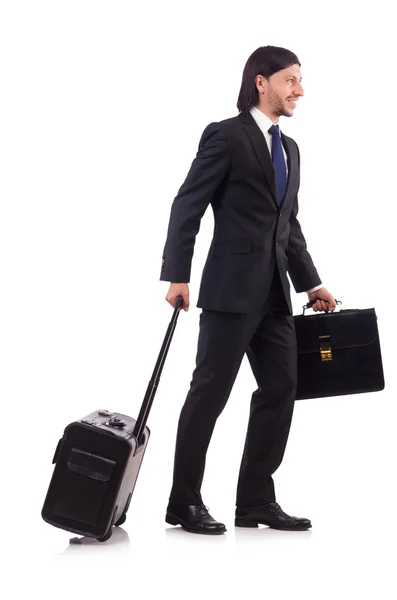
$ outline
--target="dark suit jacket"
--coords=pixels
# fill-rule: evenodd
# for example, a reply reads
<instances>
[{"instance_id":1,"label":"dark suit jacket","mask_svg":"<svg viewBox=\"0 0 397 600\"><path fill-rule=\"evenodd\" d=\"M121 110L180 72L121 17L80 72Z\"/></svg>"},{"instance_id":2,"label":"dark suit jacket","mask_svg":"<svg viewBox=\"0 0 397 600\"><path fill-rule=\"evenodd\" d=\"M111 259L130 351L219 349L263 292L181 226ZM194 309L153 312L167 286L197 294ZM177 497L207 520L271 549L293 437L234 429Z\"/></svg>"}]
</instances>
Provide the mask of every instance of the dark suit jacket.
<instances>
[{"instance_id":1,"label":"dark suit jacket","mask_svg":"<svg viewBox=\"0 0 397 600\"><path fill-rule=\"evenodd\" d=\"M288 157L288 179L286 192L282 205L278 205L274 169L264 135L249 112L220 122L208 125L203 132L196 157L172 205L160 276L161 280L182 283L189 283L195 239L200 227L200 220L210 203L212 207L215 221L214 232L202 276L197 306L205 309L241 313L249 313L259 308L266 299L271 284L274 268L277 264L289 308L292 314L287 270L296 292L303 292L321 283L306 245L297 217L300 176L300 161L298 147L294 140L282 134L282 141Z\"/></svg>"}]
</instances>

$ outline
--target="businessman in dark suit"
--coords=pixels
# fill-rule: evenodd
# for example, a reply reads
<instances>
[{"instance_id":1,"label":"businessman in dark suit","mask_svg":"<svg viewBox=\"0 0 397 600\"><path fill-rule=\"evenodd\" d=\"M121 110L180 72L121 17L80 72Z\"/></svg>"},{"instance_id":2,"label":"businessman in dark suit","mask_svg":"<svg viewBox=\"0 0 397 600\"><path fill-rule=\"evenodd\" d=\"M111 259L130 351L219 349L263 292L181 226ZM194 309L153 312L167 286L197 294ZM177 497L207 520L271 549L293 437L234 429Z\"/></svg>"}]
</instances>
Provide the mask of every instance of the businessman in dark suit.
<instances>
[{"instance_id":1,"label":"businessman in dark suit","mask_svg":"<svg viewBox=\"0 0 397 600\"><path fill-rule=\"evenodd\" d=\"M202 135L196 157L172 205L162 263L160 279L171 283L166 299L174 307L177 295L183 295L185 311L189 306L189 283L195 239L204 213L211 204L215 222L214 233L203 272L197 305L201 310L196 365L188 394L180 415L176 443L173 482L165 521L191 532L213 534L226 532L225 525L215 520L203 503L200 490L204 473L206 454L216 421L226 404L245 353L249 360L258 388L252 395L249 420L237 487L235 526L256 527L260 523L276 529L305 530L312 526L310 520L287 515L276 501L272 476L282 461L292 420L297 380L297 353L288 272L296 292L307 292L309 300L315 300L314 310L333 311L336 305L334 297L323 286L308 250L297 216L300 173L300 158L297 144L278 129L279 116L293 116L297 101L303 94L299 59L294 53L282 48L267 46L258 48L250 57L245 66L237 106L238 116L208 125Z\"/></svg>"}]
</instances>

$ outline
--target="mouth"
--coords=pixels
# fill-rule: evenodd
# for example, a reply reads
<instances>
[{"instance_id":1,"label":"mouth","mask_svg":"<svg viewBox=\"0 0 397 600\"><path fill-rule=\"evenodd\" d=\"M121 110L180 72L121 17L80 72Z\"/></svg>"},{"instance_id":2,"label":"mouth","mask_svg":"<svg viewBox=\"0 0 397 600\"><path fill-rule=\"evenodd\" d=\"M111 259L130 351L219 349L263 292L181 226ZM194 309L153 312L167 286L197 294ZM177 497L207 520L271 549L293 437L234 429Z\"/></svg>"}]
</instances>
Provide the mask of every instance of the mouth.
<instances>
[{"instance_id":1,"label":"mouth","mask_svg":"<svg viewBox=\"0 0 397 600\"><path fill-rule=\"evenodd\" d=\"M296 106L297 99L293 100L294 99L287 99L287 101L294 109Z\"/></svg>"}]
</instances>

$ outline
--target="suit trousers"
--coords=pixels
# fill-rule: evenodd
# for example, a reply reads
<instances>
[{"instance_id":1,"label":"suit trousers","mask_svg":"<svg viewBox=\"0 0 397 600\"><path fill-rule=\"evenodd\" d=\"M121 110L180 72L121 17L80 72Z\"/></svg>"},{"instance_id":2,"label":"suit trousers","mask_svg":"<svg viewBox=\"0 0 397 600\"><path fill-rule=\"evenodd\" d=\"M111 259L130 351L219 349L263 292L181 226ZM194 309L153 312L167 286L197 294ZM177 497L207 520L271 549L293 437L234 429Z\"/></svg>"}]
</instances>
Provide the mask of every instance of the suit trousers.
<instances>
[{"instance_id":1,"label":"suit trousers","mask_svg":"<svg viewBox=\"0 0 397 600\"><path fill-rule=\"evenodd\" d=\"M207 451L217 419L225 407L243 359L246 353L258 387L252 395L245 443L237 485L236 505L241 506L257 505L275 500L275 490L272 476L282 462L289 433L294 408L297 379L297 353L294 321L287 304L276 266L269 294L261 309L249 314L233 313L203 310L200 316L200 325L196 361L190 388L180 414L176 439L173 480L169 501L175 504L202 504L201 490Z\"/></svg>"}]
</instances>

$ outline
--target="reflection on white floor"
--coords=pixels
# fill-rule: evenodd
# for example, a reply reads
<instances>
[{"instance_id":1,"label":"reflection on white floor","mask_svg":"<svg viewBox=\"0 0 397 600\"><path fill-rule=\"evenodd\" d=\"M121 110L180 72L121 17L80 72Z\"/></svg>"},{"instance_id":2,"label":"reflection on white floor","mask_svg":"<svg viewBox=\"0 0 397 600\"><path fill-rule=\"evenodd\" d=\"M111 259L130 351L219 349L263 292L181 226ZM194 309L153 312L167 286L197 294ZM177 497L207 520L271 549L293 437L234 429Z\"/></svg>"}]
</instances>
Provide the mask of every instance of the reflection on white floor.
<instances>
[{"instance_id":1,"label":"reflection on white floor","mask_svg":"<svg viewBox=\"0 0 397 600\"><path fill-rule=\"evenodd\" d=\"M111 538L106 542L100 542L94 538L81 536L70 537L67 547L63 553L70 552L68 553L79 552L83 547L83 549L106 545L107 548L112 547L116 547L118 552L121 548L129 547L130 545L129 537L127 531L120 527L115 527Z\"/></svg>"}]
</instances>

